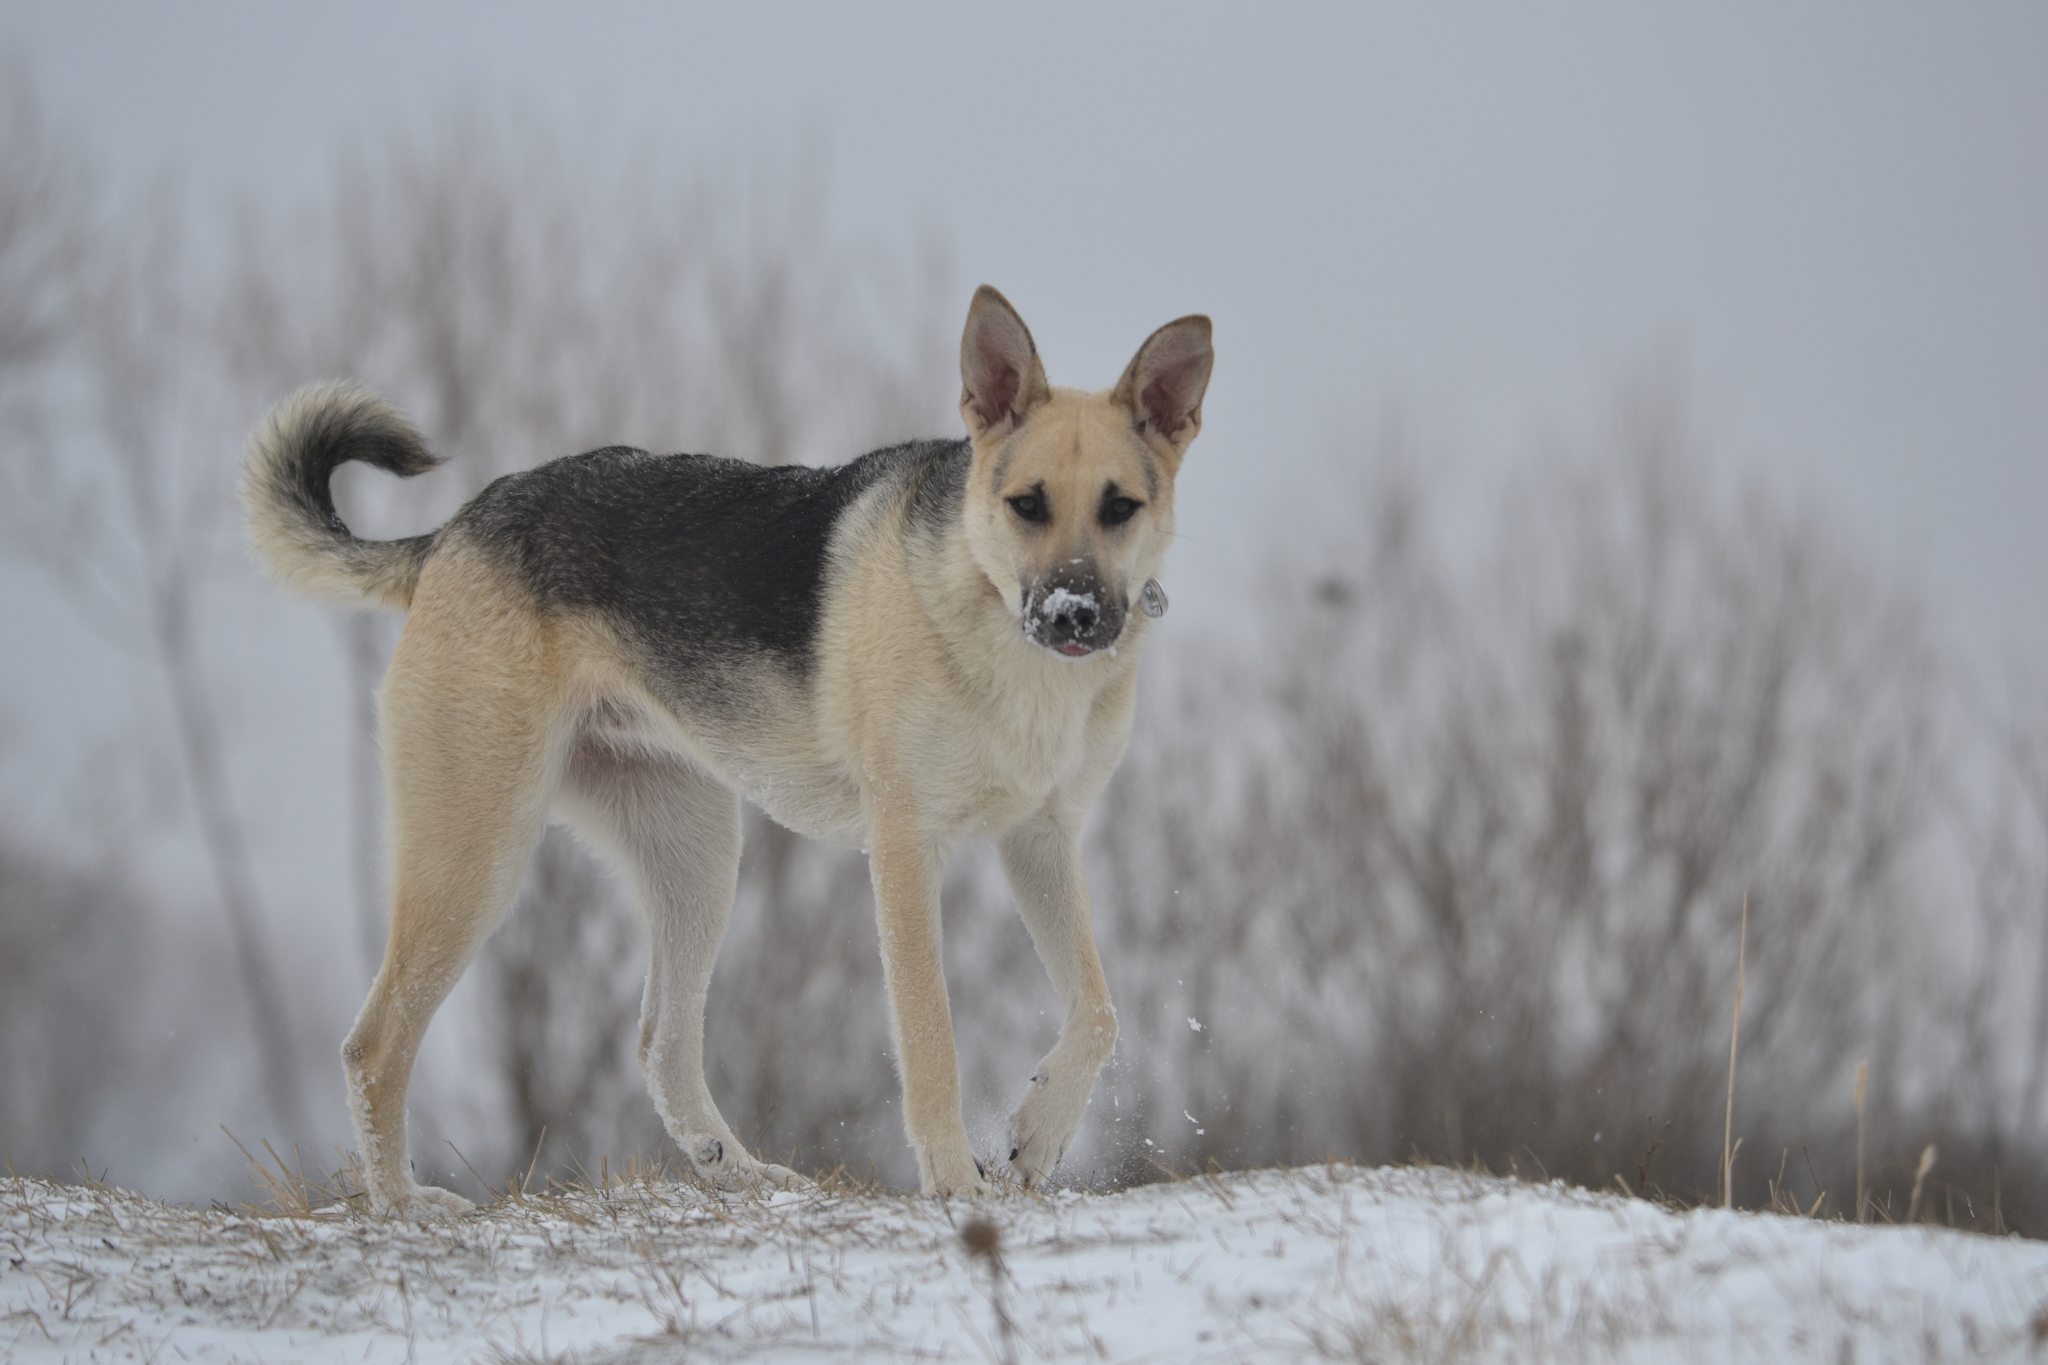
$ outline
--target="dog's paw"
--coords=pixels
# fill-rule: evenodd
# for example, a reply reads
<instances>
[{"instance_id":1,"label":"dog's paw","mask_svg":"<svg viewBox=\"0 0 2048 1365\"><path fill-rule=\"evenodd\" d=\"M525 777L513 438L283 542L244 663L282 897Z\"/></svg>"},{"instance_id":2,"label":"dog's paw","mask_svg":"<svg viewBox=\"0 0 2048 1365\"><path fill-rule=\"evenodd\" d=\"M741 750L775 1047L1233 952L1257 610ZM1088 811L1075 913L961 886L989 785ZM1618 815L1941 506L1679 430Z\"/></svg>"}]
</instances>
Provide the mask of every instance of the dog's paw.
<instances>
[{"instance_id":1,"label":"dog's paw","mask_svg":"<svg viewBox=\"0 0 2048 1365\"><path fill-rule=\"evenodd\" d=\"M408 1182L407 1186L390 1195L374 1194L370 1203L376 1212L393 1217L420 1222L445 1221L476 1213L476 1204L452 1191L432 1186L422 1186Z\"/></svg>"},{"instance_id":2,"label":"dog's paw","mask_svg":"<svg viewBox=\"0 0 2048 1365\"><path fill-rule=\"evenodd\" d=\"M712 1135L698 1135L685 1140L682 1149L696 1175L713 1188L729 1192L776 1191L813 1189L810 1181L787 1167L758 1161L731 1143Z\"/></svg>"},{"instance_id":3,"label":"dog's paw","mask_svg":"<svg viewBox=\"0 0 2048 1365\"><path fill-rule=\"evenodd\" d=\"M1036 1187L1051 1174L1064 1155L1078 1125L1080 1109L1048 1083L1044 1069L1032 1079L1010 1122L1007 1165L1026 1188Z\"/></svg>"},{"instance_id":4,"label":"dog's paw","mask_svg":"<svg viewBox=\"0 0 2048 1365\"><path fill-rule=\"evenodd\" d=\"M993 1187L986 1177L983 1167L963 1145L959 1152L946 1156L920 1154L920 1189L923 1194L944 1197L975 1197L993 1193Z\"/></svg>"}]
</instances>

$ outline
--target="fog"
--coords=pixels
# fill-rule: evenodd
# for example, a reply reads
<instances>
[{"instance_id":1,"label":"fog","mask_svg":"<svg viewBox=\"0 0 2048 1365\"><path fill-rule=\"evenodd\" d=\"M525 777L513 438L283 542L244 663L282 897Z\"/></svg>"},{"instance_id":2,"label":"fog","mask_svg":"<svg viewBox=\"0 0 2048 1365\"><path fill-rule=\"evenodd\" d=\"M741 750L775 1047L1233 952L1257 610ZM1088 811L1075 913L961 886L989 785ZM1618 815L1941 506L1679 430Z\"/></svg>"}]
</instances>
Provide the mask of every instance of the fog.
<instances>
[{"instance_id":1,"label":"fog","mask_svg":"<svg viewBox=\"0 0 2048 1365\"><path fill-rule=\"evenodd\" d=\"M23 1167L88 1162L160 1192L203 1198L240 1188L240 1157L212 1123L333 1163L346 1134L333 1049L366 981L381 914L365 698L395 621L329 618L278 599L247 566L230 493L241 441L261 411L305 377L353 373L402 401L453 463L407 495L344 479L344 510L380 534L428 527L493 473L612 439L773 459L838 460L892 437L956 431L951 351L972 285L997 283L1029 319L1056 382L1107 384L1151 326L1196 309L1216 318L1219 366L1184 488L1169 617L1128 767L1102 808L1092 865L1125 1036L1073 1159L1077 1179L1133 1180L1160 1162L1471 1158L1696 1193L1714 1182L1736 916L1754 901L1744 1201L1777 1200L1776 1153L1810 1153L1796 1200L1842 1194L1852 1072L1868 1056L1887 1180L1939 1138L1945 1177L2025 1223L2042 1112L2043 773L2048 386L2048 28L2033 10L1641 13L1042 11L1025 30L995 11L362 9L343 15L88 5L11 15L0 349L8 424L0 742L11 1029L0 1137ZM637 926L573 844L550 841L520 913L438 1024L420 1086L422 1174L454 1144L490 1180L542 1153L553 1170L658 1144L628 1053ZM764 1151L906 1178L861 866L758 822L710 1023L714 1085L736 1126ZM984 858L968 856L949 887L949 942L973 1124L991 1125L1039 1044L1049 993ZM745 1008L763 988L805 1005L781 1026Z\"/></svg>"}]
</instances>

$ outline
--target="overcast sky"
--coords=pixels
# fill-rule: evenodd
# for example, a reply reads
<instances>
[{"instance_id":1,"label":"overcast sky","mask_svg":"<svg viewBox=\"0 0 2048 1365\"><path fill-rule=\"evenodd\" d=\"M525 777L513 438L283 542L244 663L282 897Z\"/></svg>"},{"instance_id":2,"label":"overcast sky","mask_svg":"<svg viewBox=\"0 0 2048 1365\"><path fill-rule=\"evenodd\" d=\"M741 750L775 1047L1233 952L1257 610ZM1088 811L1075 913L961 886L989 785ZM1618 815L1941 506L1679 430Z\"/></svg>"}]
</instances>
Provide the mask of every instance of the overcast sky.
<instances>
[{"instance_id":1,"label":"overcast sky","mask_svg":"<svg viewBox=\"0 0 2048 1365\"><path fill-rule=\"evenodd\" d=\"M48 103L124 187L174 169L206 190L289 204L316 193L339 147L475 98L527 106L588 145L732 164L816 141L830 158L835 218L847 231L894 246L934 232L951 245L962 296L982 279L1004 288L1032 325L1056 382L1107 385L1147 330L1189 310L1213 314L1220 352L1205 434L1187 470L1177 574L1222 593L1269 533L1245 528L1315 502L1331 461L1398 401L1472 484L1548 432L1593 427L1618 383L1655 361L1680 367L1712 447L1826 511L1872 559L1918 580L1954 639L1988 659L2010 649L2048 661L2048 537L2039 526L2048 498L2048 5L1813 5L887 5L94 3L12 1L0 9L0 39L26 58Z\"/></svg>"}]
</instances>

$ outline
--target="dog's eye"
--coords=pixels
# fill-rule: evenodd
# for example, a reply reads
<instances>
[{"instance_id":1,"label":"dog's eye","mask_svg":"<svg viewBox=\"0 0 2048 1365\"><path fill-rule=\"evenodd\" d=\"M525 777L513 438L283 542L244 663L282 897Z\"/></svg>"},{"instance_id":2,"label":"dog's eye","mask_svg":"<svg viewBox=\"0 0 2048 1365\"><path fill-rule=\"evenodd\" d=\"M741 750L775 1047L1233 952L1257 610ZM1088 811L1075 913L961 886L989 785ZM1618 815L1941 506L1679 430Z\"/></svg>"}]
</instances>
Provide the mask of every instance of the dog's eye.
<instances>
[{"instance_id":1,"label":"dog's eye","mask_svg":"<svg viewBox=\"0 0 2048 1365\"><path fill-rule=\"evenodd\" d=\"M1144 505L1137 500L1124 495L1112 495L1104 499L1100 511L1100 519L1104 525L1117 525L1128 521Z\"/></svg>"},{"instance_id":2,"label":"dog's eye","mask_svg":"<svg viewBox=\"0 0 2048 1365\"><path fill-rule=\"evenodd\" d=\"M1020 519L1030 524L1040 524L1050 519L1043 497L1035 493L1027 493L1007 498L1008 504Z\"/></svg>"}]
</instances>

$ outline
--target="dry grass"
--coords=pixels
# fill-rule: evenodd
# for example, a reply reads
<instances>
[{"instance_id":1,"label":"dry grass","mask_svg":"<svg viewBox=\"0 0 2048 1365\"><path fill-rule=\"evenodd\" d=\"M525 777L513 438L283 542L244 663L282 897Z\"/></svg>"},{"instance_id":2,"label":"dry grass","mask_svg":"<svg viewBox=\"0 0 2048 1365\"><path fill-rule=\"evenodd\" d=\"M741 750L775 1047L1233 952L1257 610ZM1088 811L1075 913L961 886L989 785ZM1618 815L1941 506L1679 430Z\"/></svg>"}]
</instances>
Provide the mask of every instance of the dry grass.
<instances>
[{"instance_id":1,"label":"dry grass","mask_svg":"<svg viewBox=\"0 0 2048 1365\"><path fill-rule=\"evenodd\" d=\"M1737 1064L1746 970L1746 950L1749 914L1749 903L1746 894L1742 905L1737 970L1735 982L1727 1081L1727 1092L1721 1164L1722 1208L1733 1208L1733 1163L1740 1144L1730 1145L1734 1110Z\"/></svg>"}]
</instances>

